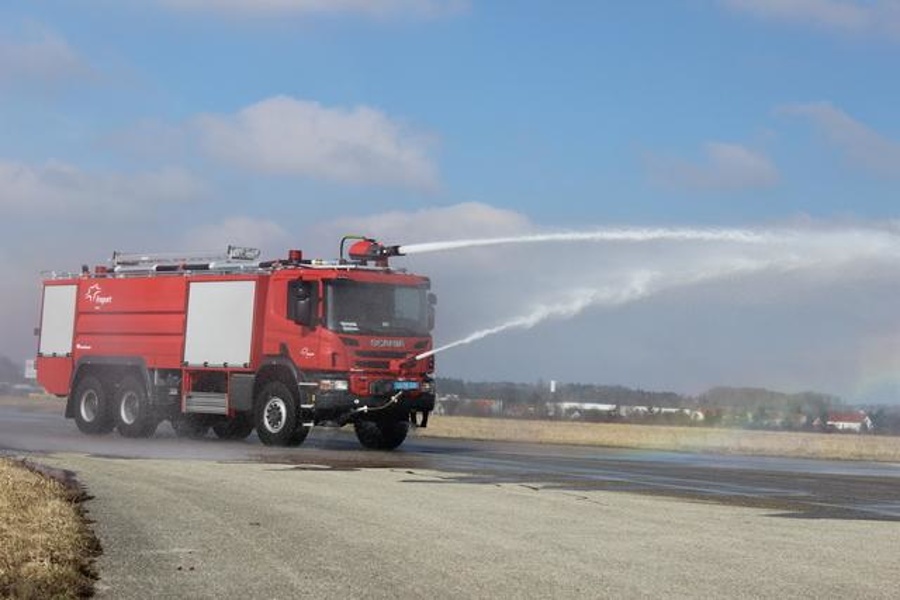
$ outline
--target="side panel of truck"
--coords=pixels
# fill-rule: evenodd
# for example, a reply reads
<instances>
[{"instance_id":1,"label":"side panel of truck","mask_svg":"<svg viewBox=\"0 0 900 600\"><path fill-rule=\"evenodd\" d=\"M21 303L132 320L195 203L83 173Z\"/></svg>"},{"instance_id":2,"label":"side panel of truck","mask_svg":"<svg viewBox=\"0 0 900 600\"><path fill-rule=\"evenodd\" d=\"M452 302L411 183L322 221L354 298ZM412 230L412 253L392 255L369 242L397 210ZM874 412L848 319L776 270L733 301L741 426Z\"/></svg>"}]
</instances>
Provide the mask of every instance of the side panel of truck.
<instances>
[{"instance_id":1,"label":"side panel of truck","mask_svg":"<svg viewBox=\"0 0 900 600\"><path fill-rule=\"evenodd\" d=\"M78 285L74 284L44 285L38 355L36 363L42 384L48 392L58 395L67 395L72 368L72 357Z\"/></svg>"},{"instance_id":2,"label":"side panel of truck","mask_svg":"<svg viewBox=\"0 0 900 600\"><path fill-rule=\"evenodd\" d=\"M71 355L74 332L77 285L58 285L56 286L45 286L44 291L41 324L41 333L39 349L40 354L46 356L66 356Z\"/></svg>"},{"instance_id":3,"label":"side panel of truck","mask_svg":"<svg viewBox=\"0 0 900 600\"><path fill-rule=\"evenodd\" d=\"M140 357L149 368L180 368L184 343L185 312L187 283L184 277L87 279L81 281L76 325L75 354L76 364L80 359L94 356L105 357Z\"/></svg>"},{"instance_id":4,"label":"side panel of truck","mask_svg":"<svg viewBox=\"0 0 900 600\"><path fill-rule=\"evenodd\" d=\"M254 303L257 281L194 281L190 283L184 353L184 363L188 366L215 367L249 367L251 362L251 346L253 335Z\"/></svg>"}]
</instances>

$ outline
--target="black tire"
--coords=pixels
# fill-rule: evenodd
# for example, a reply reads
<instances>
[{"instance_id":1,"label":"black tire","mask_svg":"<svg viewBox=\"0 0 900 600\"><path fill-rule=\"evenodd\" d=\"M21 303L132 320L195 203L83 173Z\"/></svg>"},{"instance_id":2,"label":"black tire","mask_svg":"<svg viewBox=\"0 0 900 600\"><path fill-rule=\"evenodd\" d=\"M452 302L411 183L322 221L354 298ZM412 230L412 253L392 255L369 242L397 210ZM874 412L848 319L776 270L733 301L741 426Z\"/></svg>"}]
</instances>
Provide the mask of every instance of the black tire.
<instances>
[{"instance_id":1,"label":"black tire","mask_svg":"<svg viewBox=\"0 0 900 600\"><path fill-rule=\"evenodd\" d=\"M357 437L362 446L369 449L384 450L393 450L400 446L406 438L409 428L409 422L405 420L392 420L370 421L361 420L355 422L354 426Z\"/></svg>"},{"instance_id":2,"label":"black tire","mask_svg":"<svg viewBox=\"0 0 900 600\"><path fill-rule=\"evenodd\" d=\"M115 426L114 415L108 397L106 389L98 378L89 375L82 378L75 389L73 395L75 406L75 419L78 429L85 434L94 435L108 434Z\"/></svg>"},{"instance_id":3,"label":"black tire","mask_svg":"<svg viewBox=\"0 0 900 600\"><path fill-rule=\"evenodd\" d=\"M126 376L118 386L115 405L116 409L116 427L122 437L135 438L150 437L155 431L159 422L154 414L144 386L134 376Z\"/></svg>"},{"instance_id":4,"label":"black tire","mask_svg":"<svg viewBox=\"0 0 900 600\"><path fill-rule=\"evenodd\" d=\"M310 428L302 424L299 413L299 403L297 398L285 384L277 380L266 383L258 393L255 401L256 411L255 426L259 437L263 444L273 446L298 446L304 441L309 432Z\"/></svg>"},{"instance_id":5,"label":"black tire","mask_svg":"<svg viewBox=\"0 0 900 600\"><path fill-rule=\"evenodd\" d=\"M172 427L177 437L193 439L201 439L207 436L210 426L210 422L207 415L191 414L186 414L180 413L170 418Z\"/></svg>"},{"instance_id":6,"label":"black tire","mask_svg":"<svg viewBox=\"0 0 900 600\"><path fill-rule=\"evenodd\" d=\"M219 422L213 425L212 428L217 437L224 440L242 440L248 437L253 430L254 424L250 416L245 413L239 413L234 418Z\"/></svg>"}]
</instances>

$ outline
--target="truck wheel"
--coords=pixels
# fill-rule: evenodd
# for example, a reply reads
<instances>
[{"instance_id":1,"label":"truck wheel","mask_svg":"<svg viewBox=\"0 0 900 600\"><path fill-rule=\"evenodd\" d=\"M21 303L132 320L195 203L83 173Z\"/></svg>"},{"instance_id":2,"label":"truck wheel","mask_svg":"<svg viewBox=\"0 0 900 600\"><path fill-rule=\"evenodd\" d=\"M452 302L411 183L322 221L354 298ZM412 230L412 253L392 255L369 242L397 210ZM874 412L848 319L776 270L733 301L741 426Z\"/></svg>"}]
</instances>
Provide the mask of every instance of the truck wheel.
<instances>
[{"instance_id":1,"label":"truck wheel","mask_svg":"<svg viewBox=\"0 0 900 600\"><path fill-rule=\"evenodd\" d=\"M159 422L154 415L144 387L138 380L131 376L127 376L119 385L115 406L116 406L117 428L122 436L131 438L148 437L154 433Z\"/></svg>"},{"instance_id":2,"label":"truck wheel","mask_svg":"<svg viewBox=\"0 0 900 600\"><path fill-rule=\"evenodd\" d=\"M190 414L179 413L175 416L171 417L170 421L173 429L177 437L193 439L201 439L206 436L210 427L209 420L206 415Z\"/></svg>"},{"instance_id":3,"label":"truck wheel","mask_svg":"<svg viewBox=\"0 0 900 600\"><path fill-rule=\"evenodd\" d=\"M240 413L233 418L226 421L221 421L213 425L212 428L217 437L224 440L242 440L248 437L252 431L254 426L252 419L246 413Z\"/></svg>"},{"instance_id":4,"label":"truck wheel","mask_svg":"<svg viewBox=\"0 0 900 600\"><path fill-rule=\"evenodd\" d=\"M256 428L259 438L265 445L276 446L296 446L301 444L309 433L309 427L303 426L299 419L298 402L287 386L279 381L269 381L259 392L256 399Z\"/></svg>"},{"instance_id":5,"label":"truck wheel","mask_svg":"<svg viewBox=\"0 0 900 600\"><path fill-rule=\"evenodd\" d=\"M402 444L408 434L409 422L404 420L367 421L361 420L355 422L354 426L357 437L362 446L369 449L388 450L393 450Z\"/></svg>"},{"instance_id":6,"label":"truck wheel","mask_svg":"<svg viewBox=\"0 0 900 600\"><path fill-rule=\"evenodd\" d=\"M75 415L76 425L81 432L91 435L97 435L109 433L115 427L115 421L105 389L99 379L91 375L82 377L74 392L74 397L76 406Z\"/></svg>"}]
</instances>

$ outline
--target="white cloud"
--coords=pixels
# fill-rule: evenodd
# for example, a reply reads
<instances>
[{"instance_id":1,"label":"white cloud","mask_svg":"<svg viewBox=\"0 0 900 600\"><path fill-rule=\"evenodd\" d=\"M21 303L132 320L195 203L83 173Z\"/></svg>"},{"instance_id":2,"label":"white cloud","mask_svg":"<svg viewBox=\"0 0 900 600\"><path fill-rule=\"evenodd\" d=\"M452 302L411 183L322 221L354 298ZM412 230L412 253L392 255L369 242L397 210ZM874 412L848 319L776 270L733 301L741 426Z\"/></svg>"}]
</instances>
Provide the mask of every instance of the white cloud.
<instances>
[{"instance_id":1,"label":"white cloud","mask_svg":"<svg viewBox=\"0 0 900 600\"><path fill-rule=\"evenodd\" d=\"M14 35L7 33L6 39L0 39L0 84L9 83L44 84L62 81L91 74L92 70L85 61L69 44L63 37L43 27L31 25Z\"/></svg>"},{"instance_id":2,"label":"white cloud","mask_svg":"<svg viewBox=\"0 0 900 600\"><path fill-rule=\"evenodd\" d=\"M354 14L378 18L403 17L433 18L465 12L469 5L468 0L158 0L163 6L178 10L211 13L232 16L298 16Z\"/></svg>"},{"instance_id":3,"label":"white cloud","mask_svg":"<svg viewBox=\"0 0 900 600\"><path fill-rule=\"evenodd\" d=\"M697 164L678 158L653 154L645 155L645 164L652 179L665 186L680 189L707 191L734 191L772 187L779 182L779 172L773 162L765 155L740 144L717 142L709 142L704 145L705 162Z\"/></svg>"},{"instance_id":4,"label":"white cloud","mask_svg":"<svg viewBox=\"0 0 900 600\"><path fill-rule=\"evenodd\" d=\"M895 0L723 0L723 4L736 11L745 13L764 19L810 25L824 29L850 34L862 35L877 34L900 39L900 3Z\"/></svg>"},{"instance_id":5,"label":"white cloud","mask_svg":"<svg viewBox=\"0 0 900 600\"><path fill-rule=\"evenodd\" d=\"M262 249L264 258L285 255L291 240L287 231L279 224L274 221L243 216L228 217L222 221L201 225L190 229L182 235L181 249L196 251L211 251L224 250L229 245L249 246Z\"/></svg>"},{"instance_id":6,"label":"white cloud","mask_svg":"<svg viewBox=\"0 0 900 600\"><path fill-rule=\"evenodd\" d=\"M470 202L444 207L426 208L412 212L396 211L361 217L350 217L340 218L317 228L321 234L332 235L354 233L375 237L391 244L422 242L438 239L481 237L493 237L528 233L534 227L526 216L511 210L498 208L482 203Z\"/></svg>"},{"instance_id":7,"label":"white cloud","mask_svg":"<svg viewBox=\"0 0 900 600\"><path fill-rule=\"evenodd\" d=\"M900 177L900 142L888 138L862 123L828 102L786 105L778 110L782 114L808 118L826 137L834 145L840 149L853 164L882 176L895 178Z\"/></svg>"},{"instance_id":8,"label":"white cloud","mask_svg":"<svg viewBox=\"0 0 900 600\"><path fill-rule=\"evenodd\" d=\"M201 115L194 120L194 128L199 137L202 148L212 157L242 168L265 173L302 176L356 184L387 184L429 189L437 185L437 170L429 154L430 140L424 135L389 117L379 110L364 106L349 109L325 107L316 102L278 96L253 104L232 115Z\"/></svg>"},{"instance_id":9,"label":"white cloud","mask_svg":"<svg viewBox=\"0 0 900 600\"><path fill-rule=\"evenodd\" d=\"M148 211L162 203L186 202L203 197L207 194L206 184L182 168L170 167L155 171L130 174L90 172L68 164L52 161L42 165L36 165L0 160L0 210L4 216L21 215L48 218L71 218L96 219L99 211L120 215Z\"/></svg>"}]
</instances>

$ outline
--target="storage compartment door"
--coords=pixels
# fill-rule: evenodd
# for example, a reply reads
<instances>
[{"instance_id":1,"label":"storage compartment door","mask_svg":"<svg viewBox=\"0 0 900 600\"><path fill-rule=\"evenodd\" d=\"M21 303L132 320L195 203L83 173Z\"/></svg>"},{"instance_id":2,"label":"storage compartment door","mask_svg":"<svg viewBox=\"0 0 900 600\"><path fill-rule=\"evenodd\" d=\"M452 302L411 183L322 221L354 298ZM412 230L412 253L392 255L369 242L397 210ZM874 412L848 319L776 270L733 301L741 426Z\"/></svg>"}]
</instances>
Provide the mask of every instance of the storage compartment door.
<instances>
[{"instance_id":1,"label":"storage compartment door","mask_svg":"<svg viewBox=\"0 0 900 600\"><path fill-rule=\"evenodd\" d=\"M46 285L44 288L40 332L39 355L46 357L60 356L64 357L72 354L72 349L76 308L77 285Z\"/></svg>"},{"instance_id":2,"label":"storage compartment door","mask_svg":"<svg viewBox=\"0 0 900 600\"><path fill-rule=\"evenodd\" d=\"M246 367L250 362L256 281L233 281L201 282L193 281L189 286L184 362L189 366Z\"/></svg>"}]
</instances>

